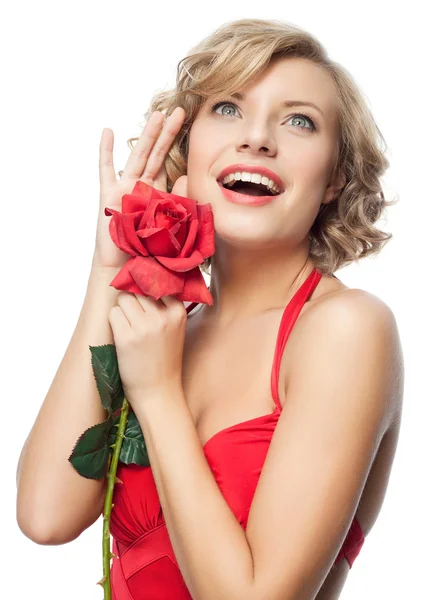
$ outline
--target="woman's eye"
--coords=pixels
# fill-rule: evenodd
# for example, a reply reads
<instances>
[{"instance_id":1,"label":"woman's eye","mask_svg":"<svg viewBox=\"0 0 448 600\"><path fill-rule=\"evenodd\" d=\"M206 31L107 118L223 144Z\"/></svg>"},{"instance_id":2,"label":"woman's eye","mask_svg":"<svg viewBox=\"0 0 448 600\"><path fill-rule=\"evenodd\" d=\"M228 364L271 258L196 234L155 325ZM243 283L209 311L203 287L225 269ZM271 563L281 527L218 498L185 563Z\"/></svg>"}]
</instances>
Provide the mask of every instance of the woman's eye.
<instances>
[{"instance_id":1,"label":"woman's eye","mask_svg":"<svg viewBox=\"0 0 448 600\"><path fill-rule=\"evenodd\" d=\"M235 106L233 103L229 102L219 102L215 104L214 104L212 108L212 112L214 112L218 107L225 106L231 106L235 108Z\"/></svg>"},{"instance_id":2,"label":"woman's eye","mask_svg":"<svg viewBox=\"0 0 448 600\"><path fill-rule=\"evenodd\" d=\"M304 119L310 124L310 127L303 127L304 129L308 129L308 128L314 131L315 129L316 131L316 127L312 119L306 115L302 114L296 114L291 117L291 119L297 119L295 118Z\"/></svg>"},{"instance_id":3,"label":"woman's eye","mask_svg":"<svg viewBox=\"0 0 448 600\"><path fill-rule=\"evenodd\" d=\"M309 127L303 126L304 127L297 126L293 126L296 128L309 129L315 132L316 127L312 119L304 114L296 114L289 118L290 120L295 119L301 119L306 121L309 123ZM236 105L234 103L226 101L222 101L215 103L212 107L212 112L221 107L231 107L236 108ZM217 113L223 116L233 116L233 114L223 113Z\"/></svg>"}]
</instances>

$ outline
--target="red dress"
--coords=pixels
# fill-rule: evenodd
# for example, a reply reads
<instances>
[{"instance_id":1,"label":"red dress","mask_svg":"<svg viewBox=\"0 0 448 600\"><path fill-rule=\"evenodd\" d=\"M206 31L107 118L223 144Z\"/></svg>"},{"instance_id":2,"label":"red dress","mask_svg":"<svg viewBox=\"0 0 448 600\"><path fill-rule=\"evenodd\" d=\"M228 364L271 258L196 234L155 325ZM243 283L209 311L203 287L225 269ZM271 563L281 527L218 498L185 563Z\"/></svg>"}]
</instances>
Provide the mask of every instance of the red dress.
<instances>
[{"instance_id":1,"label":"red dress","mask_svg":"<svg viewBox=\"0 0 448 600\"><path fill-rule=\"evenodd\" d=\"M157 491L150 467L119 463L117 475L124 483L115 486L110 528L113 539L113 552L121 558L113 560L111 570L112 600L192 600L184 581L171 545ZM241 422L221 430L205 443L203 450L220 490L241 526L246 529L251 504L271 439L282 410L277 391L281 357L288 337L305 301L309 298L322 276L315 268L290 300L283 313L277 338L271 375L271 393L276 406L272 413ZM364 534L355 516L334 564L345 557L351 568L364 543ZM191 303L186 310L190 312L197 303Z\"/></svg>"}]
</instances>

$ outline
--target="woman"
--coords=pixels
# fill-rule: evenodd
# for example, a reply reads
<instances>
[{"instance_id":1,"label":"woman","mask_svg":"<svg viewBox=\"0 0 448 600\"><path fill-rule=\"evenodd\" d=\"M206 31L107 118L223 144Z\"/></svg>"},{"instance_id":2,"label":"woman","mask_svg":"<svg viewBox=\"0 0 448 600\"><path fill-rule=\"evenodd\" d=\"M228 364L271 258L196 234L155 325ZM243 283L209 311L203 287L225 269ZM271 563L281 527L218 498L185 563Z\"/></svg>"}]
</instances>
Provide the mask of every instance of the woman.
<instances>
[{"instance_id":1,"label":"woman","mask_svg":"<svg viewBox=\"0 0 448 600\"><path fill-rule=\"evenodd\" d=\"M125 485L115 485L111 529L114 554L111 576L114 600L139 600L145 598L332 600L338 598L350 569L378 515L385 494L399 434L403 385L403 360L394 314L381 299L360 289L348 289L333 272L357 259L378 253L390 237L373 226L387 206L379 179L389 165L377 142L381 136L359 91L344 68L330 60L317 39L293 26L276 21L242 20L224 25L191 51L181 63L175 91L155 95L146 125L117 182L113 164L113 133L105 129L100 146L101 199L95 252L84 306L74 335L23 451L19 466L18 522L26 535L38 543L65 543L75 538L102 514L105 483L80 478L65 459L81 431L105 417L92 379L88 346L116 341L124 319L138 309L164 315L170 324L157 346L158 368L136 369L135 361L119 358L121 379L130 385L139 375L148 393L127 395L144 432L151 468L120 464L117 475ZM207 263L213 304L179 309L180 301L169 297L156 301L114 291L108 283L129 258L111 242L104 207L118 206L139 179L155 187L213 206L216 251ZM60 445L50 452L45 443L45 430L61 431ZM83 503L68 502L75 494Z\"/></svg>"}]
</instances>

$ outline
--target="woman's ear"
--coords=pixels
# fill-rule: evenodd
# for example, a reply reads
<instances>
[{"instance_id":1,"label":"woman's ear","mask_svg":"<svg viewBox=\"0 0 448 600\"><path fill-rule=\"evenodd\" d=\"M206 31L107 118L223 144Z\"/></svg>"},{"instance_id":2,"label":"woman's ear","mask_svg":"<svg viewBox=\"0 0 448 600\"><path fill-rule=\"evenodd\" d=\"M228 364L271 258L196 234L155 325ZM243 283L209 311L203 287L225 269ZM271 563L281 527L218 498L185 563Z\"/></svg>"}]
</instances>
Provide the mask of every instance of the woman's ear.
<instances>
[{"instance_id":1,"label":"woman's ear","mask_svg":"<svg viewBox=\"0 0 448 600\"><path fill-rule=\"evenodd\" d=\"M333 181L328 184L322 204L327 204L336 198L337 198L341 190L345 187L346 183L346 177L345 173L340 172L333 180Z\"/></svg>"}]
</instances>

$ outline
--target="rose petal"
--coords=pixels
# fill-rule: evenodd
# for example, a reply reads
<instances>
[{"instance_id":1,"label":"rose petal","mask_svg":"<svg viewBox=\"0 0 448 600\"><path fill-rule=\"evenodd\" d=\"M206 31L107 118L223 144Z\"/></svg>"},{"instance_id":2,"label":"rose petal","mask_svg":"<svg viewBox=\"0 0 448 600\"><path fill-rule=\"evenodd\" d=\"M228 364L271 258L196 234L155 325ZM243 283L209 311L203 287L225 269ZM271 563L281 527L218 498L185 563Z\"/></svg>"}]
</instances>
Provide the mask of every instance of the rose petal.
<instances>
[{"instance_id":1,"label":"rose petal","mask_svg":"<svg viewBox=\"0 0 448 600\"><path fill-rule=\"evenodd\" d=\"M131 194L125 194L122 199L122 213L129 213L141 211L145 211L147 205L157 201L163 199L159 191L139 180L138 179Z\"/></svg>"},{"instance_id":2,"label":"rose petal","mask_svg":"<svg viewBox=\"0 0 448 600\"><path fill-rule=\"evenodd\" d=\"M129 267L129 271L135 282L142 291L144 295L150 296L156 299L160 299L160 297L179 293L183 291L185 275L180 275L167 269L154 258L137 256Z\"/></svg>"},{"instance_id":3,"label":"rose petal","mask_svg":"<svg viewBox=\"0 0 448 600\"><path fill-rule=\"evenodd\" d=\"M186 218L179 221L170 228L170 233L174 238L179 245L179 251L184 245L187 238L189 225L189 217L187 216Z\"/></svg>"},{"instance_id":4,"label":"rose petal","mask_svg":"<svg viewBox=\"0 0 448 600\"><path fill-rule=\"evenodd\" d=\"M129 266L134 259L133 258L128 260L125 264L117 274L109 285L119 290L126 291L137 294L143 295L142 291L135 282L129 271Z\"/></svg>"},{"instance_id":5,"label":"rose petal","mask_svg":"<svg viewBox=\"0 0 448 600\"><path fill-rule=\"evenodd\" d=\"M196 250L194 250L189 257L182 257L178 256L173 258L162 256L156 256L156 259L163 265L172 271L175 271L181 273L186 272L198 266L204 262L204 258L200 252Z\"/></svg>"},{"instance_id":6,"label":"rose petal","mask_svg":"<svg viewBox=\"0 0 448 600\"><path fill-rule=\"evenodd\" d=\"M182 205L186 210L193 218L197 218L197 213L199 204L196 200L186 197L166 192L160 192L162 198L168 198L178 204Z\"/></svg>"},{"instance_id":7,"label":"rose petal","mask_svg":"<svg viewBox=\"0 0 448 600\"><path fill-rule=\"evenodd\" d=\"M176 257L181 249L180 244L170 230L165 229L149 228L150 229L139 230L138 235L142 240L142 242L146 249L148 254L154 256L159 256Z\"/></svg>"},{"instance_id":8,"label":"rose petal","mask_svg":"<svg viewBox=\"0 0 448 600\"><path fill-rule=\"evenodd\" d=\"M197 219L194 219L190 221L186 240L178 256L183 258L189 256L194 248L196 247L197 231L198 233L199 223Z\"/></svg>"},{"instance_id":9,"label":"rose petal","mask_svg":"<svg viewBox=\"0 0 448 600\"><path fill-rule=\"evenodd\" d=\"M127 240L123 227L122 214L117 211L110 209L106 207L104 210L106 216L112 215L112 218L109 224L109 231L111 238L116 246L126 253L132 256L136 255L136 252Z\"/></svg>"},{"instance_id":10,"label":"rose petal","mask_svg":"<svg viewBox=\"0 0 448 600\"><path fill-rule=\"evenodd\" d=\"M139 179L135 184L133 189L132 194L136 196L139 196L146 199L146 201L156 199L163 199L166 195L166 193L161 191L146 183Z\"/></svg>"},{"instance_id":11,"label":"rose petal","mask_svg":"<svg viewBox=\"0 0 448 600\"><path fill-rule=\"evenodd\" d=\"M123 231L129 244L133 247L134 251L134 255L139 254L144 256L148 256L148 252L145 246L142 242L138 233L139 225L141 221L142 212L136 212L138 213L123 214L122 217Z\"/></svg>"},{"instance_id":12,"label":"rose petal","mask_svg":"<svg viewBox=\"0 0 448 600\"><path fill-rule=\"evenodd\" d=\"M185 273L184 288L182 294L176 296L178 299L183 301L187 300L193 302L203 303L211 306L214 304L212 295L207 287L203 277L203 275L199 268L195 268Z\"/></svg>"},{"instance_id":13,"label":"rose petal","mask_svg":"<svg viewBox=\"0 0 448 600\"><path fill-rule=\"evenodd\" d=\"M215 252L215 238L214 217L210 203L202 205L198 205L199 219L199 229L196 238L195 249L199 251L201 255L205 258L212 256Z\"/></svg>"}]
</instances>

